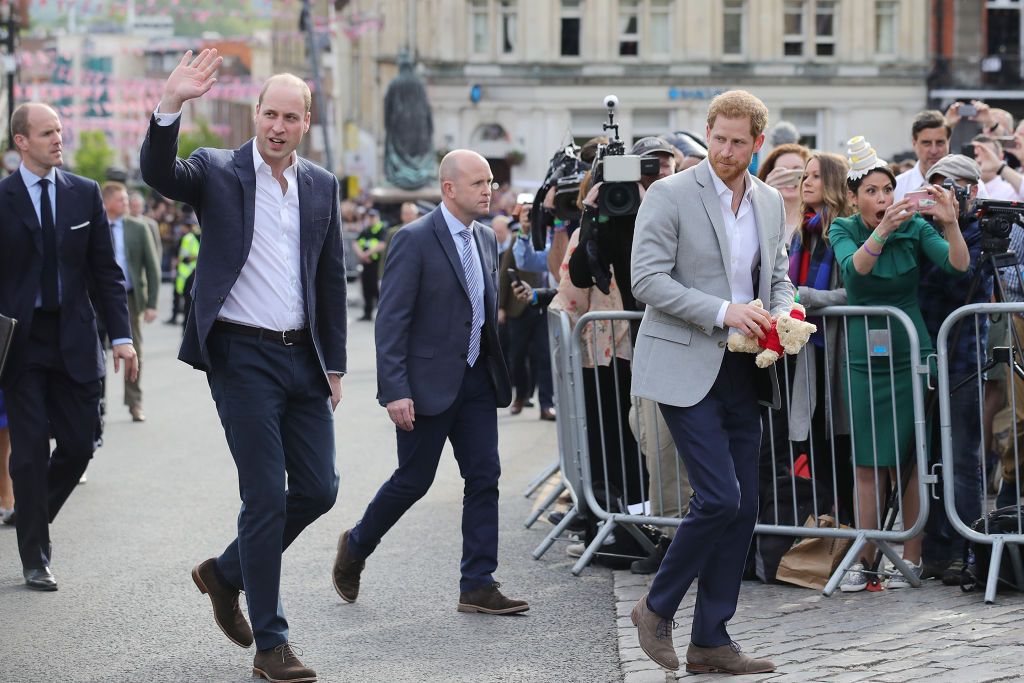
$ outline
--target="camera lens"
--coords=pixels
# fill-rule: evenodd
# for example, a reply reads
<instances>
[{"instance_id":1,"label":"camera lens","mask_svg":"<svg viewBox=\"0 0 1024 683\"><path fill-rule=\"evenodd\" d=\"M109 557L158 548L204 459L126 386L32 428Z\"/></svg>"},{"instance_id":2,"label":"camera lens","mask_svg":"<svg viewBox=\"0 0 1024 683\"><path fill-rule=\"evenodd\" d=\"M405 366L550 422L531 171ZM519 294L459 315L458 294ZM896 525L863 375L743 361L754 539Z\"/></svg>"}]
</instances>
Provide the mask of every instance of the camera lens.
<instances>
[{"instance_id":1,"label":"camera lens","mask_svg":"<svg viewBox=\"0 0 1024 683\"><path fill-rule=\"evenodd\" d=\"M633 215L639 210L639 192L636 183L610 183L602 185L599 200L601 211L604 215L615 216Z\"/></svg>"}]
</instances>

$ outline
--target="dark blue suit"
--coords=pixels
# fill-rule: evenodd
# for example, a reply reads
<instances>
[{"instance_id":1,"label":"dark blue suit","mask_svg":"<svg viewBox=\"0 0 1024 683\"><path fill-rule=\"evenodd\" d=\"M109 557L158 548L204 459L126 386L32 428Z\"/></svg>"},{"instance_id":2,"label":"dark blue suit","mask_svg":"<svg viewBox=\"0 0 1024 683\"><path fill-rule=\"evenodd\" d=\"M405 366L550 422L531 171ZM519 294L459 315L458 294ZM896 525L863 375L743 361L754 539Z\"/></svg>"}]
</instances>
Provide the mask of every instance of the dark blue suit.
<instances>
[{"instance_id":1,"label":"dark blue suit","mask_svg":"<svg viewBox=\"0 0 1024 683\"><path fill-rule=\"evenodd\" d=\"M484 321L480 356L472 367L466 363L473 315L465 275L454 240L439 207L396 233L388 252L375 327L379 403L383 405L402 398L412 398L416 417L413 431L396 430L399 467L379 491L350 535L350 549L357 557L367 557L407 509L427 492L434 478L445 440L451 441L465 484L463 520L463 549L461 590L467 591L490 585L497 564L499 459L497 445L497 407L511 403L511 386L497 337L497 247L493 230L476 222L472 233L483 271Z\"/></svg>"},{"instance_id":2,"label":"dark blue suit","mask_svg":"<svg viewBox=\"0 0 1024 683\"><path fill-rule=\"evenodd\" d=\"M96 308L103 312L106 329L112 339L131 337L123 274L115 261L111 234L97 182L55 169L56 211L55 229L60 287L59 312L45 312L36 308L43 267L43 240L40 222L20 171L0 180L0 313L20 320L0 386L4 389L10 421L12 452L10 466L17 503L17 528L21 559L26 570L49 566L51 552L48 527L85 470L93 452L93 439L99 414L100 380L105 374L105 356L97 332ZM54 436L58 445L51 456L48 437ZM89 299L90 286L96 301Z\"/></svg>"},{"instance_id":3,"label":"dark blue suit","mask_svg":"<svg viewBox=\"0 0 1024 683\"><path fill-rule=\"evenodd\" d=\"M300 158L296 176L298 182L301 279L305 317L312 343L289 346L214 328L219 312L249 256L254 234L256 180L252 140L236 150L199 149L186 160L176 159L178 123L164 127L152 122L141 152L141 168L145 181L164 195L192 205L203 228L203 240L196 271L193 297L178 358L206 372L238 473L242 505L238 520L238 536L216 561L222 579L245 592L258 649L270 649L288 640L288 628L279 599L281 554L307 525L334 505L338 489L328 371L346 372L346 286L339 204L339 185L334 175Z\"/></svg>"}]
</instances>

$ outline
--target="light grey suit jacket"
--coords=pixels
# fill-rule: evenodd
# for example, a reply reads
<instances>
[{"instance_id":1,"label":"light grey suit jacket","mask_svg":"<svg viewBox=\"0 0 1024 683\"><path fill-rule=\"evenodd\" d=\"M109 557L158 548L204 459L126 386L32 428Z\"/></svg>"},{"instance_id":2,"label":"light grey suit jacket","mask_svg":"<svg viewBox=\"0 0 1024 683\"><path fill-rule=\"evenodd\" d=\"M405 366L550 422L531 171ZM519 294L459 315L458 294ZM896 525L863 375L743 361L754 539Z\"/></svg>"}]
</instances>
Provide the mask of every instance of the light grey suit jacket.
<instances>
[{"instance_id":1,"label":"light grey suit jacket","mask_svg":"<svg viewBox=\"0 0 1024 683\"><path fill-rule=\"evenodd\" d=\"M714 326L723 301L731 301L730 248L719 201L707 159L695 167L656 182L647 191L636 220L631 263L632 292L637 300L647 304L635 347L632 378L632 394L678 407L690 407L701 401L710 391L723 361L728 330ZM751 175L753 211L759 236L760 275L754 289L773 314L791 309L795 291L788 277L788 254L784 240L785 210L781 194ZM780 407L778 383L773 366L770 370L772 406Z\"/></svg>"}]
</instances>

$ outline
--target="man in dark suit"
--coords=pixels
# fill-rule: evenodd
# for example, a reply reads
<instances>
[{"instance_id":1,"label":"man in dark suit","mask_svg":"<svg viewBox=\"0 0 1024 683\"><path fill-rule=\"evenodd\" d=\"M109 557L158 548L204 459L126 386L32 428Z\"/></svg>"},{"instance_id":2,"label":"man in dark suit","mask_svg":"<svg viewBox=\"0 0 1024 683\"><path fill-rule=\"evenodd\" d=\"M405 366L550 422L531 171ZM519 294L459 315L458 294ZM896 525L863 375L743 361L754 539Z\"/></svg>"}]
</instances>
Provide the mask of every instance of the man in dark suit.
<instances>
[{"instance_id":1,"label":"man in dark suit","mask_svg":"<svg viewBox=\"0 0 1024 683\"><path fill-rule=\"evenodd\" d=\"M204 230L190 309L178 359L205 371L238 473L241 504L237 537L218 558L207 559L192 570L193 581L212 601L215 621L232 642L244 647L257 643L253 673L273 681L314 681L317 674L300 662L288 643L288 627L280 602L281 554L305 527L333 506L338 490L332 413L341 399L341 377L346 369L346 286L339 204L339 184L334 175L298 157L295 151L309 127L311 95L304 81L287 73L266 80L255 111L256 138L236 150L199 149L184 161L176 157L180 110L185 101L202 96L212 87L220 60L215 50L205 50L194 59L189 51L170 75L141 152L142 177L163 195L192 205ZM239 610L238 595L244 589L252 627Z\"/></svg>"},{"instance_id":2,"label":"man in dark suit","mask_svg":"<svg viewBox=\"0 0 1024 683\"><path fill-rule=\"evenodd\" d=\"M469 150L454 150L442 160L439 171L444 202L436 210L396 232L388 252L375 330L379 400L396 426L399 467L379 491L357 526L341 535L333 571L334 587L347 603L356 600L362 566L389 529L430 488L445 441L450 440L465 483L459 611L506 615L527 610L527 602L508 599L499 590L492 573L497 569L499 464L496 409L511 403L510 383L497 336L497 248L494 232L474 220L488 213L493 179L486 159Z\"/></svg>"},{"instance_id":3,"label":"man in dark suit","mask_svg":"<svg viewBox=\"0 0 1024 683\"><path fill-rule=\"evenodd\" d=\"M43 103L24 103L16 109L10 122L15 144L22 156L22 167L0 182L0 312L19 321L4 374L0 378L9 417L12 447L10 468L17 505L16 526L25 579L29 589L55 591L58 585L50 569L52 551L48 528L84 472L94 451L93 439L99 417L100 379L105 375L105 355L99 341L94 303L103 313L105 326L112 341L115 370L124 362L126 377L137 377L137 358L132 343L123 276L114 258L111 234L96 182L62 171L62 126L55 111ZM57 439L51 456L49 438ZM96 302L89 300L90 282Z\"/></svg>"},{"instance_id":4,"label":"man in dark suit","mask_svg":"<svg viewBox=\"0 0 1024 683\"><path fill-rule=\"evenodd\" d=\"M128 215L129 202L127 189L122 183L112 181L104 184L102 190L104 205L111 228L114 246L115 258L124 273L133 342L140 361L140 375L133 381L130 377L125 378L124 403L128 408L134 422L142 422L146 419L142 408L141 373L142 339L140 322L150 323L156 319L160 281L160 273L156 253L151 234L146 224Z\"/></svg>"}]
</instances>

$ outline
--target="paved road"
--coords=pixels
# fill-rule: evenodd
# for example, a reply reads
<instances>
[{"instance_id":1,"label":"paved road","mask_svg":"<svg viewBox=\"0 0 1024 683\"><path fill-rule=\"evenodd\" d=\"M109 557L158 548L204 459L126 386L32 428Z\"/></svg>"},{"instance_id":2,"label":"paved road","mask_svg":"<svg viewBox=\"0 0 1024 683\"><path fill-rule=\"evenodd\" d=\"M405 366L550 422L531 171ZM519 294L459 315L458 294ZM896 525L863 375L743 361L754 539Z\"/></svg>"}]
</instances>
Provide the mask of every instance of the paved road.
<instances>
[{"instance_id":1,"label":"paved road","mask_svg":"<svg viewBox=\"0 0 1024 683\"><path fill-rule=\"evenodd\" d=\"M538 563L528 556L545 530L524 531L521 524L531 505L519 493L551 455L554 442L551 424L538 422L535 410L512 419L502 411L500 431L503 458L500 580L509 594L531 600L528 616L501 618L457 614L461 483L453 457L444 457L432 491L399 523L367 565L358 604L343 605L331 586L329 574L338 532L351 526L395 464L394 431L376 402L371 325L353 321L349 341L350 370L335 424L341 487L337 506L306 531L284 557L282 595L294 639L324 681L621 681L610 572L592 569L579 579L570 576L568 558L556 549ZM177 329L157 323L146 328L144 389L148 422L135 426L121 405L121 384L112 381L106 443L89 469L89 482L76 491L52 529L58 593L36 594L23 588L13 528L0 528L0 681L176 681L248 681L253 653L230 644L213 623L208 600L196 590L188 574L193 564L220 551L232 536L238 507L237 480L204 376L175 361Z\"/></svg>"}]
</instances>

